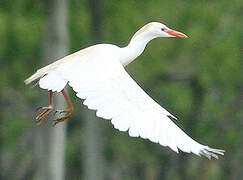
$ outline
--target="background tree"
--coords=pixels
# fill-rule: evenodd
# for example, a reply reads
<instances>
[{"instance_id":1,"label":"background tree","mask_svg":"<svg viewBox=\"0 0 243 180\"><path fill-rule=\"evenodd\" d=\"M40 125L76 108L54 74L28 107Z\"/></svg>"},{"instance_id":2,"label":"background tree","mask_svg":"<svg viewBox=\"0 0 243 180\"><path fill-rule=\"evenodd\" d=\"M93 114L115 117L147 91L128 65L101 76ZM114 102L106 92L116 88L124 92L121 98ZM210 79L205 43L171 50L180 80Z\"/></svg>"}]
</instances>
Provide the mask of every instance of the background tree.
<instances>
[{"instance_id":1,"label":"background tree","mask_svg":"<svg viewBox=\"0 0 243 180\"><path fill-rule=\"evenodd\" d=\"M65 167L64 163L65 159L65 150L66 128L66 121L58 126L54 127L50 126L51 122L46 124L37 129L36 133L35 148L35 154L37 166L36 173L36 179L47 179L60 180L65 178ZM67 22L68 2L67 0L52 0L50 1L45 1L44 11L46 15L46 21L44 33L43 44L43 54L44 64L50 64L52 60L61 58L68 54L68 26ZM63 109L65 106L65 102L62 96L57 96L54 102L55 108L59 109ZM49 120L51 120L55 117L51 116Z\"/></svg>"},{"instance_id":2,"label":"background tree","mask_svg":"<svg viewBox=\"0 0 243 180\"><path fill-rule=\"evenodd\" d=\"M104 144L102 136L103 136L102 130L102 126L99 118L96 117L95 112L85 109L83 117L85 121L84 132L84 141L85 145L84 152L84 161L81 163L84 163L84 179L101 180L106 178L104 177L105 173L105 162L103 154L104 152ZM89 28L91 33L91 40L92 44L102 43L102 29L104 6L104 0L88 0L88 6L90 10L90 18L91 23Z\"/></svg>"}]
</instances>

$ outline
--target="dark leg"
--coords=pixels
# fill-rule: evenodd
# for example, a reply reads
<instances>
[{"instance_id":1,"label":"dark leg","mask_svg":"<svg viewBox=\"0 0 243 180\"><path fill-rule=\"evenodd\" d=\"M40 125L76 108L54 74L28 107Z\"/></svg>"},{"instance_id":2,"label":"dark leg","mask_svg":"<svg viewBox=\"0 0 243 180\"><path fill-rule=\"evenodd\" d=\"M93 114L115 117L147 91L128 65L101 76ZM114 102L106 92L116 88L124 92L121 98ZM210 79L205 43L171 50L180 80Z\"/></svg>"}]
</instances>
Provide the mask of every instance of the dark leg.
<instances>
[{"instance_id":1,"label":"dark leg","mask_svg":"<svg viewBox=\"0 0 243 180\"><path fill-rule=\"evenodd\" d=\"M73 106L70 99L69 98L67 94L64 89L61 91L69 107L68 109L62 110L57 110L56 112L62 113L66 113L66 115L62 117L55 120L54 119L54 124L53 124L54 126L58 123L66 120L72 116L74 107Z\"/></svg>"},{"instance_id":2,"label":"dark leg","mask_svg":"<svg viewBox=\"0 0 243 180\"><path fill-rule=\"evenodd\" d=\"M47 92L49 92L49 106L40 108L43 110L36 118L35 117L37 124L37 125L41 125L51 112L52 112L53 108L53 93L51 90Z\"/></svg>"}]
</instances>

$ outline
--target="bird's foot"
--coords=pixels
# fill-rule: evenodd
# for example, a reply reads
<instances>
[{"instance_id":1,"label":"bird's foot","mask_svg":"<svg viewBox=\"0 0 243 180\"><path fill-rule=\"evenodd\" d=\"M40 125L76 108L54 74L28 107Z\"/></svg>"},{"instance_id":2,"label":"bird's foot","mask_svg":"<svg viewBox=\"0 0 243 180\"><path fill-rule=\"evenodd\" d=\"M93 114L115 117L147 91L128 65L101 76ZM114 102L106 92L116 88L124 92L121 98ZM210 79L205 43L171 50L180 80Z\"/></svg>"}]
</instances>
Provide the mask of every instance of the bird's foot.
<instances>
[{"instance_id":1,"label":"bird's foot","mask_svg":"<svg viewBox=\"0 0 243 180\"><path fill-rule=\"evenodd\" d=\"M73 113L73 108L68 108L70 109L61 110L57 110L56 109L55 114L57 113L62 114L62 113L66 113L66 115L60 118L58 118L54 120L53 121L53 126L54 126L59 123L64 121L71 117Z\"/></svg>"},{"instance_id":2,"label":"bird's foot","mask_svg":"<svg viewBox=\"0 0 243 180\"><path fill-rule=\"evenodd\" d=\"M36 110L38 111L40 109L44 110L37 116L36 117L35 119L38 126L41 125L48 116L52 111L53 110L53 106L51 105L47 106L49 107L40 107Z\"/></svg>"}]
</instances>

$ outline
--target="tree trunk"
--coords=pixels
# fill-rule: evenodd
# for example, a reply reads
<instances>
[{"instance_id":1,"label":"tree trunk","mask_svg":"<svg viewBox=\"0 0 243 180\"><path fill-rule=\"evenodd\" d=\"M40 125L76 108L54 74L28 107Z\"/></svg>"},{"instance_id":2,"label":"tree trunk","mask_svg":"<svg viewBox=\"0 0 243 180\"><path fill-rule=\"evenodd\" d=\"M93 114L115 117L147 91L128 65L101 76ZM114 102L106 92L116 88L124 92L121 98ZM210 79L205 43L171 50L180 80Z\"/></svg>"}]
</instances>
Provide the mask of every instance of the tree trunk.
<instances>
[{"instance_id":1,"label":"tree trunk","mask_svg":"<svg viewBox=\"0 0 243 180\"><path fill-rule=\"evenodd\" d=\"M37 129L35 145L35 149L37 164L37 171L35 175L35 179L39 179L41 180L45 179L50 180L60 180L65 179L65 171L64 162L65 158L64 154L65 150L66 123L67 122L62 122L64 123L60 123L53 128L50 123L46 123L41 127ZM46 24L44 33L43 52L43 57L45 65L50 63L68 54L68 35L67 22L68 0L50 0L45 2L46 20ZM65 101L61 95L55 98L55 108L59 109L63 109L65 105ZM49 118L51 121L54 117L53 116Z\"/></svg>"},{"instance_id":2,"label":"tree trunk","mask_svg":"<svg viewBox=\"0 0 243 180\"><path fill-rule=\"evenodd\" d=\"M89 110L84 111L85 127L85 141L84 139L85 145L84 155L85 157L83 164L84 162L84 179L99 180L105 179L104 177L105 173L104 166L105 168L104 162L105 164L104 157L104 149L103 142L101 142L102 138L102 129L100 125L100 123L102 123L100 119L95 116L95 113ZM95 43L99 43L102 39L101 34L102 34L101 29L102 22L103 16L102 18L103 12L103 1L101 0L89 0L89 6L91 13L91 29L90 27L92 37L91 38L94 44Z\"/></svg>"}]
</instances>

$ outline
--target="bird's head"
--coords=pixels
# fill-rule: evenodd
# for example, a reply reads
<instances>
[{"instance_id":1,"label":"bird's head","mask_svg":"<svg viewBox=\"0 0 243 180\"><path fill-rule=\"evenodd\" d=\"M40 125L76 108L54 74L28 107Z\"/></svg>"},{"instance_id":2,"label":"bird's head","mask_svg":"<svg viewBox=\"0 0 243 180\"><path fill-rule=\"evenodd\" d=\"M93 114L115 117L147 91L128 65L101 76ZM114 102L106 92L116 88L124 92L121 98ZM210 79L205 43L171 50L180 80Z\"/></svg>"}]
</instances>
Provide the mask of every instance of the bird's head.
<instances>
[{"instance_id":1,"label":"bird's head","mask_svg":"<svg viewBox=\"0 0 243 180\"><path fill-rule=\"evenodd\" d=\"M162 37L175 37L186 38L188 37L184 34L178 31L176 31L167 27L167 26L161 23L157 22L152 22L147 24L137 31L132 38L132 40L134 40L140 38L147 38L151 40L155 38Z\"/></svg>"},{"instance_id":2,"label":"bird's head","mask_svg":"<svg viewBox=\"0 0 243 180\"><path fill-rule=\"evenodd\" d=\"M161 37L175 37L186 38L188 37L184 34L180 32L173 30L169 28L165 25L161 23L157 22L152 22L145 25L134 34L127 47L123 48L122 49L122 56L120 59L120 60L125 66L130 63L140 55L144 50L148 42L152 40L153 39Z\"/></svg>"}]
</instances>

